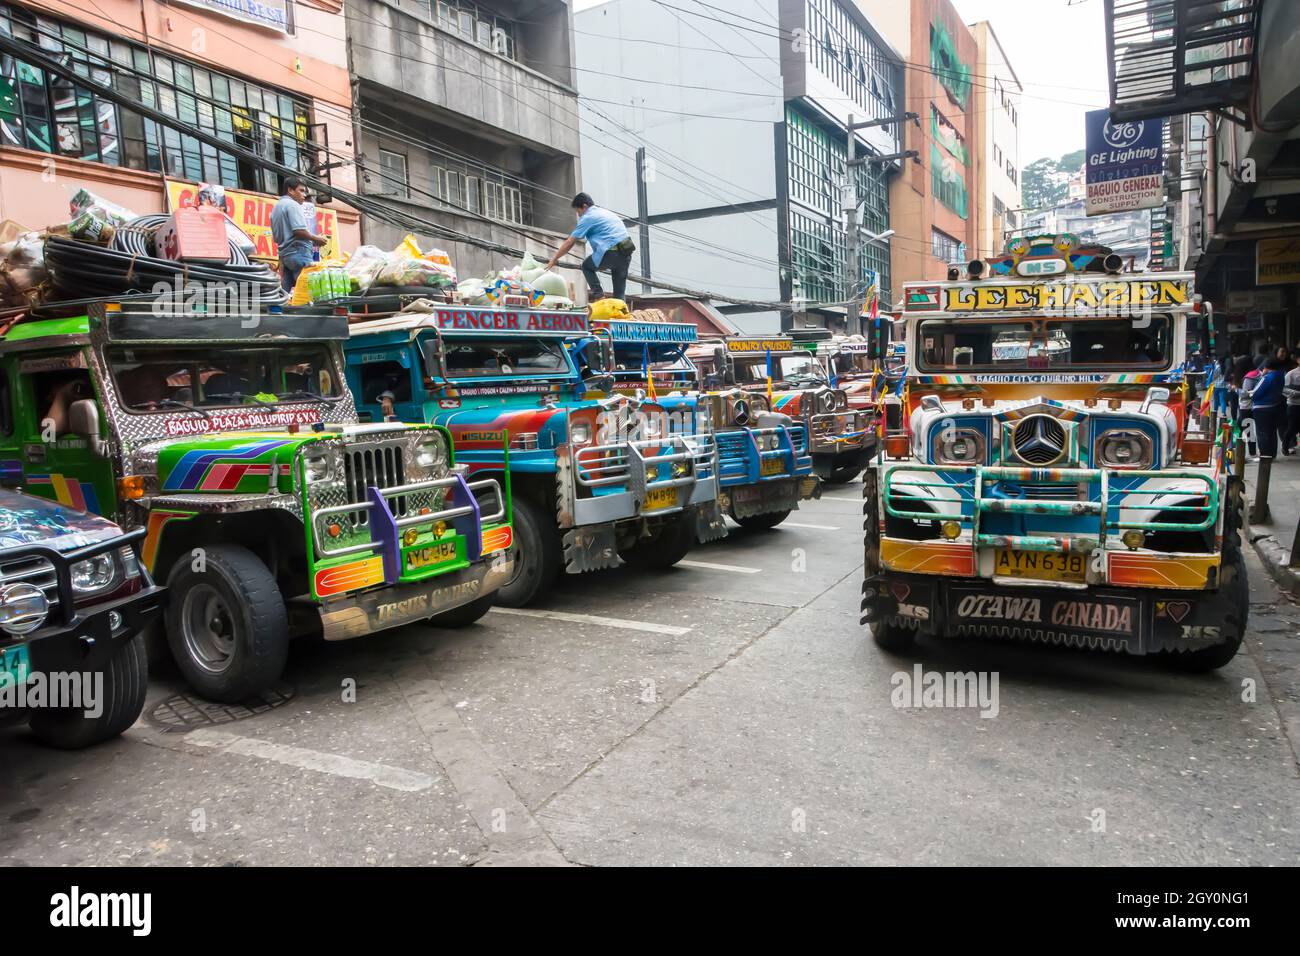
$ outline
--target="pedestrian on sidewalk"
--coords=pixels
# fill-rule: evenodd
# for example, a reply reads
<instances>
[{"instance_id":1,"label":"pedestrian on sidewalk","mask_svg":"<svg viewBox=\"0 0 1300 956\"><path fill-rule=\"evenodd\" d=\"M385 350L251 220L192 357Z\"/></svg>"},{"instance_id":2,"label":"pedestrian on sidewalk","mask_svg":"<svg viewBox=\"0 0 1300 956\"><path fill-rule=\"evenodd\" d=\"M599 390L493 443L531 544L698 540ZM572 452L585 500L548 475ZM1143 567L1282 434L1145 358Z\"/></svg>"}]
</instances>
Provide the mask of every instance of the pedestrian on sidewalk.
<instances>
[{"instance_id":1,"label":"pedestrian on sidewalk","mask_svg":"<svg viewBox=\"0 0 1300 956\"><path fill-rule=\"evenodd\" d=\"M1260 458L1276 458L1280 424L1282 420L1282 407L1284 374L1282 370L1284 364L1281 358L1275 355L1267 360L1258 381L1251 393L1251 410L1255 425L1256 441Z\"/></svg>"},{"instance_id":2,"label":"pedestrian on sidewalk","mask_svg":"<svg viewBox=\"0 0 1300 956\"><path fill-rule=\"evenodd\" d=\"M1297 439L1300 435L1300 366L1295 366L1286 373L1284 380L1283 392L1286 399L1287 411L1287 420L1286 427L1283 437L1283 455L1293 455L1296 449Z\"/></svg>"},{"instance_id":3,"label":"pedestrian on sidewalk","mask_svg":"<svg viewBox=\"0 0 1300 956\"><path fill-rule=\"evenodd\" d=\"M1252 394L1259 384L1261 376L1257 369L1250 369L1243 377L1240 387L1236 389L1238 409L1236 419L1238 429L1246 441L1247 458L1253 460L1259 456L1256 442L1257 428L1253 418Z\"/></svg>"},{"instance_id":4,"label":"pedestrian on sidewalk","mask_svg":"<svg viewBox=\"0 0 1300 956\"><path fill-rule=\"evenodd\" d=\"M546 265L547 270L551 269L581 240L586 241L589 253L581 266L588 285L589 300L594 301L605 297L598 275L599 271L610 271L614 298L623 299L626 293L627 276L635 246L621 217L607 209L597 206L589 194L580 191L573 199L572 206L577 216L577 226Z\"/></svg>"}]
</instances>

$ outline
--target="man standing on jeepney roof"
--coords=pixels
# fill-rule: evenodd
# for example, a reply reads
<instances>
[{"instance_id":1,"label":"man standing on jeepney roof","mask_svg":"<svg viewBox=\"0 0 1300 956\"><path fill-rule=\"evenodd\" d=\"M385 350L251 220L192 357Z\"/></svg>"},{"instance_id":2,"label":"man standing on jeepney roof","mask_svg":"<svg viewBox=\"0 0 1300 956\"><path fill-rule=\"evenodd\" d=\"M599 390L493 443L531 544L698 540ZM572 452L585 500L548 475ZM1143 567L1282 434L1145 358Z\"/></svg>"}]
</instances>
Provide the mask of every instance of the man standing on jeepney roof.
<instances>
[{"instance_id":1,"label":"man standing on jeepney roof","mask_svg":"<svg viewBox=\"0 0 1300 956\"><path fill-rule=\"evenodd\" d=\"M580 239L587 242L589 254L581 265L588 286L589 300L594 301L605 297L598 275L599 271L608 270L611 274L614 298L622 300L626 294L627 275L635 246L621 217L609 210L596 205L589 194L580 191L571 202L577 216L577 226L546 265L547 270L553 269Z\"/></svg>"}]
</instances>

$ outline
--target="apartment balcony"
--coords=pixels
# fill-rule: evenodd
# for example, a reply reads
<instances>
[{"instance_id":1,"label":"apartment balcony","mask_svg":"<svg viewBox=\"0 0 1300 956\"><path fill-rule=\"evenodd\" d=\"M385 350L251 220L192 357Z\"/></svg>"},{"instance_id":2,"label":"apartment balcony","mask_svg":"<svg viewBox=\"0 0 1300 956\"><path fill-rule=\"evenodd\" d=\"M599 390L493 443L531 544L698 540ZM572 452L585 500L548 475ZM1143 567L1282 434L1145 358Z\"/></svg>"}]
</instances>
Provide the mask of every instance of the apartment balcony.
<instances>
[{"instance_id":1,"label":"apartment balcony","mask_svg":"<svg viewBox=\"0 0 1300 956\"><path fill-rule=\"evenodd\" d=\"M345 6L353 70L364 85L390 92L392 103L425 109L440 121L470 129L475 135L491 137L506 145L521 145L540 152L578 156L580 148L577 94L572 85L572 53L569 45L571 14L564 0L503 2L492 5L426 0L353 0Z\"/></svg>"}]
</instances>

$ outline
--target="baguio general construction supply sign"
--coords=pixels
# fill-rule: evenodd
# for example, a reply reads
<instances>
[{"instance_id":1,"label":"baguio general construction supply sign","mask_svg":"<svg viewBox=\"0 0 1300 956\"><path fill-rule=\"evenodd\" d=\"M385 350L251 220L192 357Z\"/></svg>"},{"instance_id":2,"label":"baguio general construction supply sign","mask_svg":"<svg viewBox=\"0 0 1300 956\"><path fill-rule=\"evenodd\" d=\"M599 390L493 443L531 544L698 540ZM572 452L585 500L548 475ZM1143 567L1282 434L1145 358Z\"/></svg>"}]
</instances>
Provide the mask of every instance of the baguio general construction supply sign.
<instances>
[{"instance_id":1,"label":"baguio general construction supply sign","mask_svg":"<svg viewBox=\"0 0 1300 956\"><path fill-rule=\"evenodd\" d=\"M1086 113L1086 213L1090 216L1162 206L1165 200L1163 138L1164 120L1113 122L1105 108Z\"/></svg>"}]
</instances>

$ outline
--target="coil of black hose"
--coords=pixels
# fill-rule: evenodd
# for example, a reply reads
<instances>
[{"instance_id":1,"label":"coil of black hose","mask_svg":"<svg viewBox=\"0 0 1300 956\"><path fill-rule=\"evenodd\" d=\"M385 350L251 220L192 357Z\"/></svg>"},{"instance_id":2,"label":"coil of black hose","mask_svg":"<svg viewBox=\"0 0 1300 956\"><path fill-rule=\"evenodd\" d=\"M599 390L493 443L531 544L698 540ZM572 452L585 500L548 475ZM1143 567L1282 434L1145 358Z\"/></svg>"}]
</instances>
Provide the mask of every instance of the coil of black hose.
<instances>
[{"instance_id":1,"label":"coil of black hose","mask_svg":"<svg viewBox=\"0 0 1300 956\"><path fill-rule=\"evenodd\" d=\"M154 292L160 284L188 295L187 283L197 283L205 287L236 286L256 295L258 303L267 306L281 305L289 298L280 285L279 277L263 263L201 265L158 258L138 251L140 240L131 236L128 225L121 230L123 248L117 248L117 236L112 246L106 247L78 240L59 237L48 237L45 246L45 261L56 289L62 296L80 298L93 296L108 297L134 292Z\"/></svg>"}]
</instances>

